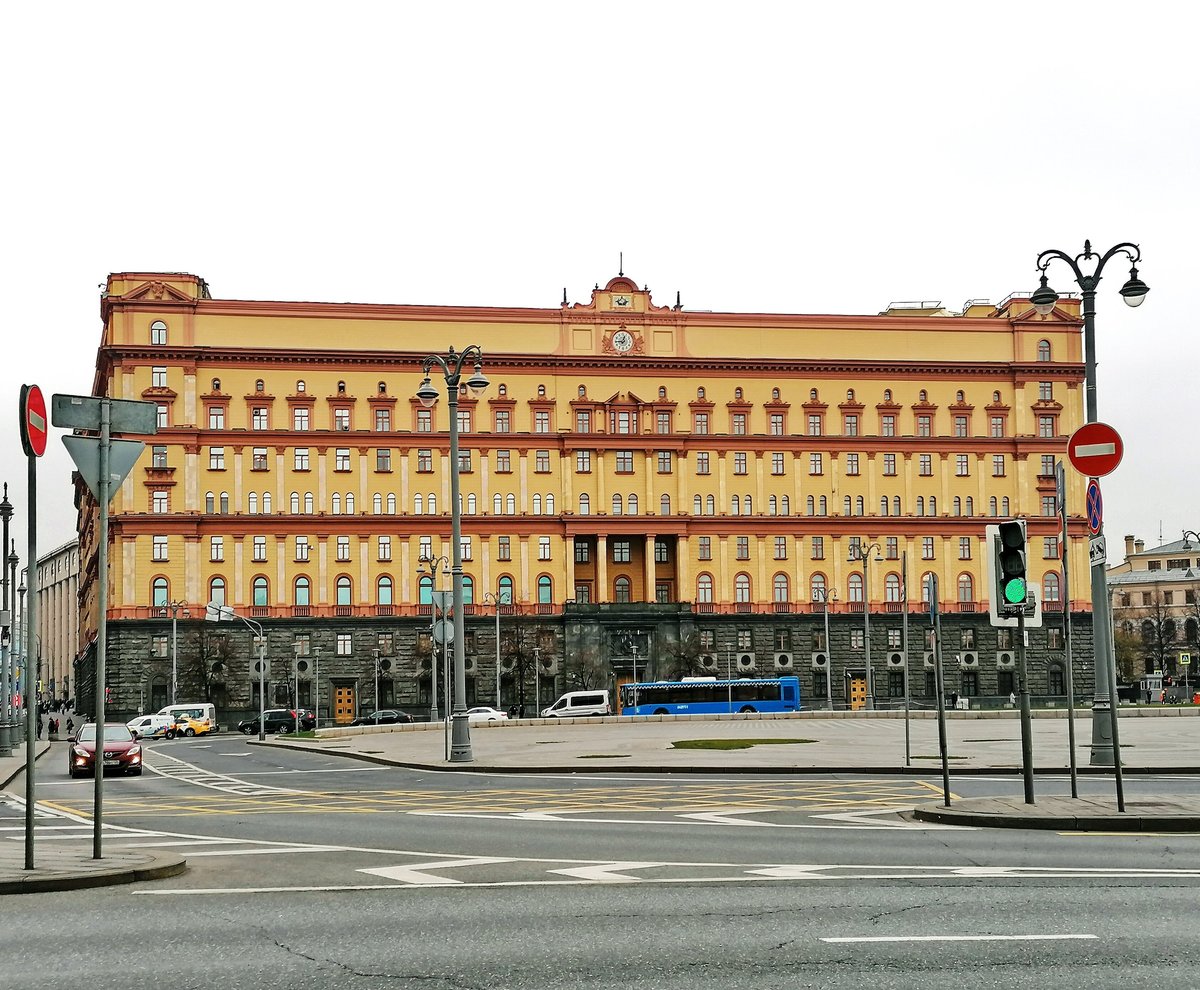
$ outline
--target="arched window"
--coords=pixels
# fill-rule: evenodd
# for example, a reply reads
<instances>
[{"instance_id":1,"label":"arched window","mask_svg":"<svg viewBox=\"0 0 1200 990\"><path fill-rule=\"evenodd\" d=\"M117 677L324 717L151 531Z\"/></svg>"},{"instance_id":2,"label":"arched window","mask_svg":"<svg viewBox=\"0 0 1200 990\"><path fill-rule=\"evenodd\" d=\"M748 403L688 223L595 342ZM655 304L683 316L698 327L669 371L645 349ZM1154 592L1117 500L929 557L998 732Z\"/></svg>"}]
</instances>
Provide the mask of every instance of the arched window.
<instances>
[{"instance_id":1,"label":"arched window","mask_svg":"<svg viewBox=\"0 0 1200 990\"><path fill-rule=\"evenodd\" d=\"M215 494L211 491L206 493L205 498L205 512L208 514L214 514L216 510Z\"/></svg>"},{"instance_id":2,"label":"arched window","mask_svg":"<svg viewBox=\"0 0 1200 990\"><path fill-rule=\"evenodd\" d=\"M383 575L378 578L377 585L377 604L382 605L393 605L393 583L391 577L387 575Z\"/></svg>"},{"instance_id":3,"label":"arched window","mask_svg":"<svg viewBox=\"0 0 1200 990\"><path fill-rule=\"evenodd\" d=\"M336 605L343 606L349 606L352 602L352 583L349 576L344 575L337 577L336 584Z\"/></svg>"},{"instance_id":4,"label":"arched window","mask_svg":"<svg viewBox=\"0 0 1200 990\"><path fill-rule=\"evenodd\" d=\"M671 515L671 500L669 495L665 494L660 497L660 505L659 514L662 516L667 516Z\"/></svg>"},{"instance_id":5,"label":"arched window","mask_svg":"<svg viewBox=\"0 0 1200 990\"><path fill-rule=\"evenodd\" d=\"M167 325L162 321L154 321L151 325L151 343L157 345L162 345L167 343Z\"/></svg>"},{"instance_id":6,"label":"arched window","mask_svg":"<svg viewBox=\"0 0 1200 990\"><path fill-rule=\"evenodd\" d=\"M225 597L226 585L223 577L218 576L211 579L209 585L209 601L218 605L225 605Z\"/></svg>"},{"instance_id":7,"label":"arched window","mask_svg":"<svg viewBox=\"0 0 1200 990\"><path fill-rule=\"evenodd\" d=\"M538 515L542 514L542 498L541 494L534 494L532 498L532 508L533 514Z\"/></svg>"},{"instance_id":8,"label":"arched window","mask_svg":"<svg viewBox=\"0 0 1200 990\"><path fill-rule=\"evenodd\" d=\"M431 576L427 574L420 576L418 584L418 603L421 605L431 605L432 601L433 584L433 580Z\"/></svg>"},{"instance_id":9,"label":"arched window","mask_svg":"<svg viewBox=\"0 0 1200 990\"><path fill-rule=\"evenodd\" d=\"M806 497L806 515L811 516L815 515L815 501L814 496L810 495Z\"/></svg>"},{"instance_id":10,"label":"arched window","mask_svg":"<svg viewBox=\"0 0 1200 990\"><path fill-rule=\"evenodd\" d=\"M414 496L414 514L419 515L423 514L423 504L424 506L423 495L417 492Z\"/></svg>"},{"instance_id":11,"label":"arched window","mask_svg":"<svg viewBox=\"0 0 1200 990\"><path fill-rule=\"evenodd\" d=\"M505 513L511 515L515 515L516 511L516 501L514 492L506 495L505 502Z\"/></svg>"},{"instance_id":12,"label":"arched window","mask_svg":"<svg viewBox=\"0 0 1200 990\"><path fill-rule=\"evenodd\" d=\"M266 607L268 604L269 590L268 579L264 576L259 575L254 578L252 584L252 605L256 607Z\"/></svg>"},{"instance_id":13,"label":"arched window","mask_svg":"<svg viewBox=\"0 0 1200 990\"><path fill-rule=\"evenodd\" d=\"M618 576L614 582L614 595L613 600L617 603L629 603L631 600L631 583L629 578L625 576Z\"/></svg>"},{"instance_id":14,"label":"arched window","mask_svg":"<svg viewBox=\"0 0 1200 990\"><path fill-rule=\"evenodd\" d=\"M864 496L857 496L855 501L856 511L856 515L860 516L860 517L864 515Z\"/></svg>"},{"instance_id":15,"label":"arched window","mask_svg":"<svg viewBox=\"0 0 1200 990\"><path fill-rule=\"evenodd\" d=\"M265 390L265 382L261 379L257 379L255 382L255 389L256 393L263 393Z\"/></svg>"},{"instance_id":16,"label":"arched window","mask_svg":"<svg viewBox=\"0 0 1200 990\"><path fill-rule=\"evenodd\" d=\"M293 514L299 514L300 510L300 497L298 492L292 492L290 496L290 512Z\"/></svg>"},{"instance_id":17,"label":"arched window","mask_svg":"<svg viewBox=\"0 0 1200 990\"><path fill-rule=\"evenodd\" d=\"M963 390L957 390L956 393L956 403L961 404L965 402L965 395Z\"/></svg>"},{"instance_id":18,"label":"arched window","mask_svg":"<svg viewBox=\"0 0 1200 990\"><path fill-rule=\"evenodd\" d=\"M462 577L462 599L464 604L473 604L473 578L467 574Z\"/></svg>"},{"instance_id":19,"label":"arched window","mask_svg":"<svg viewBox=\"0 0 1200 990\"><path fill-rule=\"evenodd\" d=\"M973 580L972 576L967 573L962 573L958 579L958 602L974 602Z\"/></svg>"},{"instance_id":20,"label":"arched window","mask_svg":"<svg viewBox=\"0 0 1200 990\"><path fill-rule=\"evenodd\" d=\"M553 493L548 493L545 498L545 511L547 515L555 515L555 501ZM474 500L474 495L470 495L470 500Z\"/></svg>"},{"instance_id":21,"label":"arched window","mask_svg":"<svg viewBox=\"0 0 1200 990\"><path fill-rule=\"evenodd\" d=\"M843 516L852 516L852 498L849 494L843 497L843 510L842 512Z\"/></svg>"},{"instance_id":22,"label":"arched window","mask_svg":"<svg viewBox=\"0 0 1200 990\"><path fill-rule=\"evenodd\" d=\"M789 496L785 495L781 499L781 503L782 515L786 516L790 515L790 500Z\"/></svg>"},{"instance_id":23,"label":"arched window","mask_svg":"<svg viewBox=\"0 0 1200 990\"><path fill-rule=\"evenodd\" d=\"M743 399L743 390L740 386L735 388L734 398L739 401Z\"/></svg>"},{"instance_id":24,"label":"arched window","mask_svg":"<svg viewBox=\"0 0 1200 990\"><path fill-rule=\"evenodd\" d=\"M552 579L547 575L543 575L538 578L538 604L551 604L553 600Z\"/></svg>"},{"instance_id":25,"label":"arched window","mask_svg":"<svg viewBox=\"0 0 1200 990\"><path fill-rule=\"evenodd\" d=\"M961 516L962 504L961 497L955 496L953 500L953 516Z\"/></svg>"},{"instance_id":26,"label":"arched window","mask_svg":"<svg viewBox=\"0 0 1200 990\"><path fill-rule=\"evenodd\" d=\"M827 591L826 579L823 573L818 572L811 575L810 582L810 597L812 601L824 601Z\"/></svg>"},{"instance_id":27,"label":"arched window","mask_svg":"<svg viewBox=\"0 0 1200 990\"><path fill-rule=\"evenodd\" d=\"M1051 359L1051 346L1049 340L1043 339L1038 342L1037 349L1037 360L1040 362L1049 362Z\"/></svg>"},{"instance_id":28,"label":"arched window","mask_svg":"<svg viewBox=\"0 0 1200 990\"><path fill-rule=\"evenodd\" d=\"M218 378L212 378L212 392L217 393L221 392L221 380Z\"/></svg>"},{"instance_id":29,"label":"arched window","mask_svg":"<svg viewBox=\"0 0 1200 990\"><path fill-rule=\"evenodd\" d=\"M703 501L701 495L698 494L693 497L693 515L701 515L703 511Z\"/></svg>"},{"instance_id":30,"label":"arched window","mask_svg":"<svg viewBox=\"0 0 1200 990\"><path fill-rule=\"evenodd\" d=\"M311 586L309 578L305 576L300 576L296 578L294 585L294 603L298 606L308 606L310 603L310 598Z\"/></svg>"},{"instance_id":31,"label":"arched window","mask_svg":"<svg viewBox=\"0 0 1200 990\"><path fill-rule=\"evenodd\" d=\"M753 514L752 500L752 496L746 495L743 500L743 514L748 516Z\"/></svg>"},{"instance_id":32,"label":"arched window","mask_svg":"<svg viewBox=\"0 0 1200 990\"><path fill-rule=\"evenodd\" d=\"M863 579L861 574L853 573L849 576L848 583L848 600L853 603L863 603Z\"/></svg>"},{"instance_id":33,"label":"arched window","mask_svg":"<svg viewBox=\"0 0 1200 990\"><path fill-rule=\"evenodd\" d=\"M1009 497L1003 496L1001 502L1001 512L1007 518L1010 514L1010 504Z\"/></svg>"},{"instance_id":34,"label":"arched window","mask_svg":"<svg viewBox=\"0 0 1200 990\"><path fill-rule=\"evenodd\" d=\"M498 595L502 603L511 605L515 601L513 593L513 581L510 576L506 575L500 578L498 582Z\"/></svg>"},{"instance_id":35,"label":"arched window","mask_svg":"<svg viewBox=\"0 0 1200 990\"><path fill-rule=\"evenodd\" d=\"M493 515L499 515L503 513L503 497L500 493L496 493L493 497ZM586 496L582 496L582 498L586 498Z\"/></svg>"},{"instance_id":36,"label":"arched window","mask_svg":"<svg viewBox=\"0 0 1200 990\"><path fill-rule=\"evenodd\" d=\"M429 493L427 499L427 506L428 514L433 515L437 515L437 504L436 495L433 493Z\"/></svg>"},{"instance_id":37,"label":"arched window","mask_svg":"<svg viewBox=\"0 0 1200 990\"><path fill-rule=\"evenodd\" d=\"M814 388L810 388L810 401L817 401L819 397L818 389Z\"/></svg>"},{"instance_id":38,"label":"arched window","mask_svg":"<svg viewBox=\"0 0 1200 990\"><path fill-rule=\"evenodd\" d=\"M853 388L847 390L846 398L848 402L855 402L855 393Z\"/></svg>"},{"instance_id":39,"label":"arched window","mask_svg":"<svg viewBox=\"0 0 1200 990\"><path fill-rule=\"evenodd\" d=\"M885 600L888 602L899 602L902 600L901 595L901 584L899 575L890 572L885 578Z\"/></svg>"},{"instance_id":40,"label":"arched window","mask_svg":"<svg viewBox=\"0 0 1200 990\"><path fill-rule=\"evenodd\" d=\"M306 389L305 380L297 380L295 388L296 393L305 393Z\"/></svg>"},{"instance_id":41,"label":"arched window","mask_svg":"<svg viewBox=\"0 0 1200 990\"><path fill-rule=\"evenodd\" d=\"M697 580L697 601L700 603L712 603L713 599L713 584L712 577L707 574L700 574Z\"/></svg>"},{"instance_id":42,"label":"arched window","mask_svg":"<svg viewBox=\"0 0 1200 990\"><path fill-rule=\"evenodd\" d=\"M272 497L270 492L264 492L262 496L262 510L264 514L270 514L272 511Z\"/></svg>"},{"instance_id":43,"label":"arched window","mask_svg":"<svg viewBox=\"0 0 1200 990\"><path fill-rule=\"evenodd\" d=\"M659 386L658 393L660 399L667 399L667 390L665 386Z\"/></svg>"},{"instance_id":44,"label":"arched window","mask_svg":"<svg viewBox=\"0 0 1200 990\"><path fill-rule=\"evenodd\" d=\"M1054 572L1049 572L1044 576L1043 583L1043 602L1060 602L1060 584L1059 575Z\"/></svg>"},{"instance_id":45,"label":"arched window","mask_svg":"<svg viewBox=\"0 0 1200 990\"><path fill-rule=\"evenodd\" d=\"M579 500L579 515L590 515L590 496L586 493L581 493Z\"/></svg>"},{"instance_id":46,"label":"arched window","mask_svg":"<svg viewBox=\"0 0 1200 990\"><path fill-rule=\"evenodd\" d=\"M892 402L892 389L885 389L883 393L883 398L884 402L888 403Z\"/></svg>"},{"instance_id":47,"label":"arched window","mask_svg":"<svg viewBox=\"0 0 1200 990\"><path fill-rule=\"evenodd\" d=\"M381 493L374 493L372 499L372 510L375 515L382 514L383 508L383 501Z\"/></svg>"},{"instance_id":48,"label":"arched window","mask_svg":"<svg viewBox=\"0 0 1200 990\"><path fill-rule=\"evenodd\" d=\"M715 515L715 496L710 494L706 496L705 505L705 514L710 515Z\"/></svg>"},{"instance_id":49,"label":"arched window","mask_svg":"<svg viewBox=\"0 0 1200 990\"><path fill-rule=\"evenodd\" d=\"M230 498L228 492L223 492L220 494L219 505L221 514L228 514L230 510Z\"/></svg>"},{"instance_id":50,"label":"arched window","mask_svg":"<svg viewBox=\"0 0 1200 990\"><path fill-rule=\"evenodd\" d=\"M738 573L735 577L735 601L738 603L749 603L751 600L751 583L749 575L742 573Z\"/></svg>"},{"instance_id":51,"label":"arched window","mask_svg":"<svg viewBox=\"0 0 1200 990\"><path fill-rule=\"evenodd\" d=\"M396 496L394 493L389 493L386 497L386 512L393 515L395 514L397 505Z\"/></svg>"},{"instance_id":52,"label":"arched window","mask_svg":"<svg viewBox=\"0 0 1200 990\"><path fill-rule=\"evenodd\" d=\"M248 494L248 514L258 514L258 495L255 491Z\"/></svg>"},{"instance_id":53,"label":"arched window","mask_svg":"<svg viewBox=\"0 0 1200 990\"><path fill-rule=\"evenodd\" d=\"M731 511L733 515L740 515L740 499L738 495L733 495L731 498Z\"/></svg>"},{"instance_id":54,"label":"arched window","mask_svg":"<svg viewBox=\"0 0 1200 990\"><path fill-rule=\"evenodd\" d=\"M612 497L611 506L611 514L615 516L623 514L623 505L622 496L618 493L614 493Z\"/></svg>"},{"instance_id":55,"label":"arched window","mask_svg":"<svg viewBox=\"0 0 1200 990\"><path fill-rule=\"evenodd\" d=\"M918 496L916 500L916 516L924 516L924 496Z\"/></svg>"},{"instance_id":56,"label":"arched window","mask_svg":"<svg viewBox=\"0 0 1200 990\"><path fill-rule=\"evenodd\" d=\"M778 513L778 508L777 497L774 495L770 495L768 501L768 516L776 516Z\"/></svg>"},{"instance_id":57,"label":"arched window","mask_svg":"<svg viewBox=\"0 0 1200 990\"><path fill-rule=\"evenodd\" d=\"M882 496L880 502L880 515L885 516L889 515L889 500L887 496Z\"/></svg>"},{"instance_id":58,"label":"arched window","mask_svg":"<svg viewBox=\"0 0 1200 990\"><path fill-rule=\"evenodd\" d=\"M626 504L627 506L627 511L629 515L637 515L639 510L638 498L636 494L632 493L628 496Z\"/></svg>"},{"instance_id":59,"label":"arched window","mask_svg":"<svg viewBox=\"0 0 1200 990\"><path fill-rule=\"evenodd\" d=\"M998 501L997 497L993 496L989 500L989 512L990 516L995 517L998 515Z\"/></svg>"},{"instance_id":60,"label":"arched window","mask_svg":"<svg viewBox=\"0 0 1200 990\"><path fill-rule=\"evenodd\" d=\"M772 388L772 401L779 401L781 397L781 393L779 387Z\"/></svg>"},{"instance_id":61,"label":"arched window","mask_svg":"<svg viewBox=\"0 0 1200 990\"><path fill-rule=\"evenodd\" d=\"M331 513L335 515L341 514L341 496L338 492L331 495Z\"/></svg>"},{"instance_id":62,"label":"arched window","mask_svg":"<svg viewBox=\"0 0 1200 990\"><path fill-rule=\"evenodd\" d=\"M932 598L932 592L934 577L933 572L927 572L922 576L921 583L921 587L922 601L927 604L931 602Z\"/></svg>"},{"instance_id":63,"label":"arched window","mask_svg":"<svg viewBox=\"0 0 1200 990\"><path fill-rule=\"evenodd\" d=\"M353 515L355 511L355 498L353 493L346 493L345 498L345 506L346 514Z\"/></svg>"},{"instance_id":64,"label":"arched window","mask_svg":"<svg viewBox=\"0 0 1200 990\"><path fill-rule=\"evenodd\" d=\"M937 516L937 509L936 496L931 495L928 500L928 516Z\"/></svg>"},{"instance_id":65,"label":"arched window","mask_svg":"<svg viewBox=\"0 0 1200 990\"><path fill-rule=\"evenodd\" d=\"M773 600L778 603L784 603L790 601L790 593L789 580L787 575L783 573L779 573L774 576L773 583Z\"/></svg>"},{"instance_id":66,"label":"arched window","mask_svg":"<svg viewBox=\"0 0 1200 990\"><path fill-rule=\"evenodd\" d=\"M927 390L922 389L919 393L919 402L923 403L927 402Z\"/></svg>"},{"instance_id":67,"label":"arched window","mask_svg":"<svg viewBox=\"0 0 1200 990\"><path fill-rule=\"evenodd\" d=\"M169 599L169 585L166 577L158 577L153 580L151 590L151 601L153 607L160 608L167 606Z\"/></svg>"},{"instance_id":68,"label":"arched window","mask_svg":"<svg viewBox=\"0 0 1200 990\"><path fill-rule=\"evenodd\" d=\"M705 388L702 386L697 388L697 398L703 401L706 397L706 393Z\"/></svg>"},{"instance_id":69,"label":"arched window","mask_svg":"<svg viewBox=\"0 0 1200 990\"><path fill-rule=\"evenodd\" d=\"M828 515L827 497L823 495L818 499L819 512L818 514L823 517Z\"/></svg>"},{"instance_id":70,"label":"arched window","mask_svg":"<svg viewBox=\"0 0 1200 990\"><path fill-rule=\"evenodd\" d=\"M999 390L995 390L993 393L993 403L999 404L1001 401L1001 394Z\"/></svg>"},{"instance_id":71,"label":"arched window","mask_svg":"<svg viewBox=\"0 0 1200 990\"><path fill-rule=\"evenodd\" d=\"M902 515L902 506L900 496L896 495L893 499L893 515L898 516Z\"/></svg>"},{"instance_id":72,"label":"arched window","mask_svg":"<svg viewBox=\"0 0 1200 990\"><path fill-rule=\"evenodd\" d=\"M965 501L965 512L967 516L974 516L973 501L973 497L968 496Z\"/></svg>"}]
</instances>

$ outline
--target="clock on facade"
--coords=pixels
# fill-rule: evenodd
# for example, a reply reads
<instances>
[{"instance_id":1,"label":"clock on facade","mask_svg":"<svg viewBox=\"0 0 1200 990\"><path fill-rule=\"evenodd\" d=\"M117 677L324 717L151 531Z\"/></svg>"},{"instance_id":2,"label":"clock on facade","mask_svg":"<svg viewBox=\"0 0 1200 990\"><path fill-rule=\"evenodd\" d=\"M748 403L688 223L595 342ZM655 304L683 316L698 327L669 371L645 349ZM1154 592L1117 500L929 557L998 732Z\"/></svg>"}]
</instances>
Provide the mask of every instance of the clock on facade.
<instances>
[{"instance_id":1,"label":"clock on facade","mask_svg":"<svg viewBox=\"0 0 1200 990\"><path fill-rule=\"evenodd\" d=\"M631 333L626 330L620 330L613 335L611 340L612 346L616 352L625 353L631 350L634 345L634 339Z\"/></svg>"}]
</instances>

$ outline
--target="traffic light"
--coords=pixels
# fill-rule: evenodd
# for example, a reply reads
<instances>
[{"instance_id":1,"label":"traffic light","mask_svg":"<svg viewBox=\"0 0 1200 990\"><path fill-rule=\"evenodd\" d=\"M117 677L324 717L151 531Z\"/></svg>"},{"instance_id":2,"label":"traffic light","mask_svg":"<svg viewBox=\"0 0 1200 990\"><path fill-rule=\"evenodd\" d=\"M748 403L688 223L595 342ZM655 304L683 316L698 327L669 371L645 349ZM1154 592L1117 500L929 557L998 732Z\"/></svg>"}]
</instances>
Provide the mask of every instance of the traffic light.
<instances>
[{"instance_id":1,"label":"traffic light","mask_svg":"<svg viewBox=\"0 0 1200 990\"><path fill-rule=\"evenodd\" d=\"M1002 608L1007 605L1024 605L1027 599L1026 564L1026 550L1027 536L1025 520L1011 520L997 524L998 535L994 545L996 590L997 600Z\"/></svg>"}]
</instances>

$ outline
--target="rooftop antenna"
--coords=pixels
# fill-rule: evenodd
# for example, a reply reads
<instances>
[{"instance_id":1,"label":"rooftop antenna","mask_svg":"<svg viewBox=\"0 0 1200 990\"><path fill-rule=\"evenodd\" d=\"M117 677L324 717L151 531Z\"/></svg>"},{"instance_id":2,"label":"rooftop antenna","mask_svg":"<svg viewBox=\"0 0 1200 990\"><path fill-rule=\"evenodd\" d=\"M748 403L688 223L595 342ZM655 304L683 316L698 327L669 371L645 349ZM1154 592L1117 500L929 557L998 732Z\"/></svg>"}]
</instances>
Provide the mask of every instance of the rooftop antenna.
<instances>
[{"instance_id":1,"label":"rooftop antenna","mask_svg":"<svg viewBox=\"0 0 1200 990\"><path fill-rule=\"evenodd\" d=\"M619 276L623 277L623 252L619 252Z\"/></svg>"}]
</instances>

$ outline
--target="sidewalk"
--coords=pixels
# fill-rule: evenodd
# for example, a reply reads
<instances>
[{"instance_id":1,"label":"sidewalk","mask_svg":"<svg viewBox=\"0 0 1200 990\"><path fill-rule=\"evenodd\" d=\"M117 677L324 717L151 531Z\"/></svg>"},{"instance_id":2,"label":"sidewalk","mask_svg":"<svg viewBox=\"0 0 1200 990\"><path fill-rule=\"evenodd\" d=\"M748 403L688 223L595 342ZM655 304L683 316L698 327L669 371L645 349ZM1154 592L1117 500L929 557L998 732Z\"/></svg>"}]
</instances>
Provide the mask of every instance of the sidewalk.
<instances>
[{"instance_id":1,"label":"sidewalk","mask_svg":"<svg viewBox=\"0 0 1200 990\"><path fill-rule=\"evenodd\" d=\"M186 870L186 860L179 854L154 851L123 850L106 854L100 861L92 858L90 844L72 843L69 847L62 843L37 842L34 849L34 871L25 870L23 806L15 801L9 808L12 814L5 822L16 830L0 832L0 895L78 889L135 882L178 875ZM0 758L0 793L25 769L26 746L22 744L11 757ZM35 764L40 768L51 749L62 758L67 742L53 743L40 739L35 746ZM24 797L23 788L20 796L10 790L9 797Z\"/></svg>"}]
</instances>

